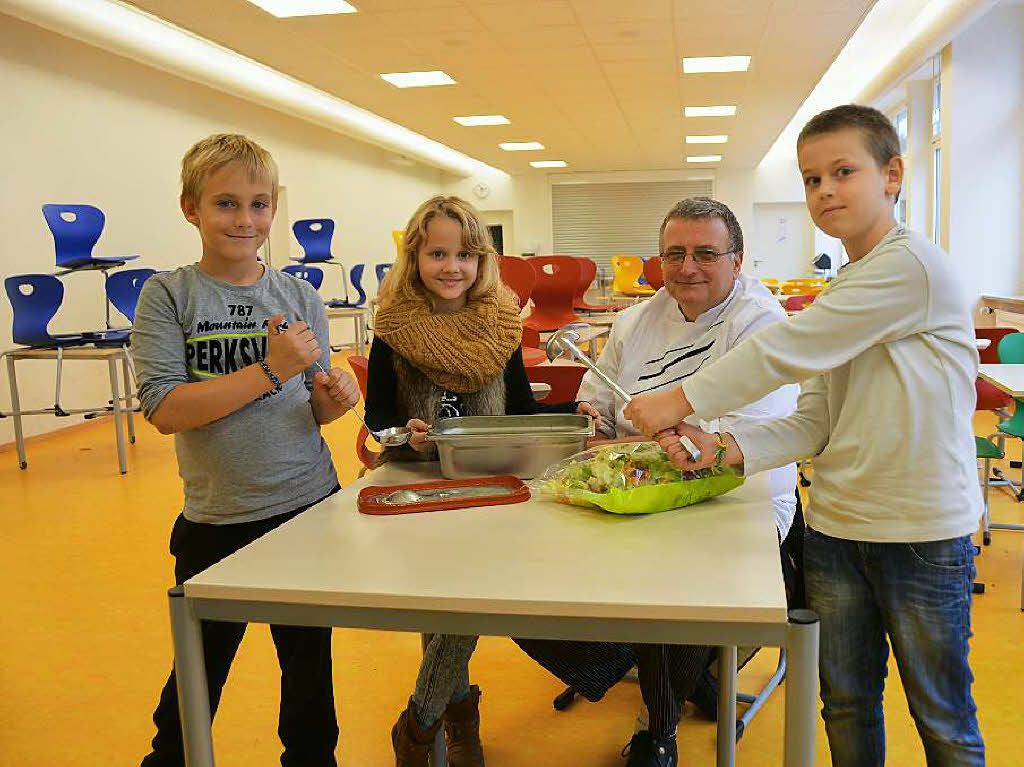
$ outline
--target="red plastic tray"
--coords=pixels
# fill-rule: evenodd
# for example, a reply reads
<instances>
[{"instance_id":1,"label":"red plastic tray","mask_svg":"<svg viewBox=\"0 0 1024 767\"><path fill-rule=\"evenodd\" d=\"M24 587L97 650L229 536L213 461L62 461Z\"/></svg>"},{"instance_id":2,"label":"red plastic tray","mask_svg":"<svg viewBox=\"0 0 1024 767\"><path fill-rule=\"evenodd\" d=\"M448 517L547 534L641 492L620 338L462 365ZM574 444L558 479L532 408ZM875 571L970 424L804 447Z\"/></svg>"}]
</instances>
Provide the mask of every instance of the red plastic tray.
<instances>
[{"instance_id":1,"label":"red plastic tray","mask_svg":"<svg viewBox=\"0 0 1024 767\"><path fill-rule=\"evenodd\" d=\"M482 506L509 504L522 502L530 499L530 490L517 476L505 475L453 480L429 481L388 486L368 486L359 492L357 504L358 509L361 513L373 515L392 515ZM401 489L420 490L454 487L469 487L481 485L499 485L509 488L510 492L506 494L461 498L430 500L407 504L389 504L372 500L376 497L382 496Z\"/></svg>"}]
</instances>

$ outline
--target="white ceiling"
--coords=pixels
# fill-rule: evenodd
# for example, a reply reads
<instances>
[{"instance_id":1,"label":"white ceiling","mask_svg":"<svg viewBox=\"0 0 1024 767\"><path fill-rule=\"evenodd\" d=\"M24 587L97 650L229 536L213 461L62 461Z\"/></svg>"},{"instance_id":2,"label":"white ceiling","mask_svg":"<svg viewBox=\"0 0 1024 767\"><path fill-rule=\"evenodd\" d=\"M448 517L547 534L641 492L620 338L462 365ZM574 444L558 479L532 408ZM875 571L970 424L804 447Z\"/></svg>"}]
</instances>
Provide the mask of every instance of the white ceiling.
<instances>
[{"instance_id":1,"label":"white ceiling","mask_svg":"<svg viewBox=\"0 0 1024 767\"><path fill-rule=\"evenodd\" d=\"M529 160L560 159L569 162L568 172L686 168L685 154L724 154L720 167L745 168L755 166L856 29L876 0L609 0L352 0L358 14L277 19L244 0L131 0L130 4L496 167L515 173L530 171ZM682 56L751 55L752 63L747 73L683 75ZM445 70L458 84L429 88L397 89L379 78L381 72ZM735 118L683 118L682 106L738 104ZM504 114L511 125L464 128L452 121L453 115ZM728 133L727 145L684 145L685 134ZM499 142L533 140L544 143L545 151L508 153L497 148Z\"/></svg>"}]
</instances>

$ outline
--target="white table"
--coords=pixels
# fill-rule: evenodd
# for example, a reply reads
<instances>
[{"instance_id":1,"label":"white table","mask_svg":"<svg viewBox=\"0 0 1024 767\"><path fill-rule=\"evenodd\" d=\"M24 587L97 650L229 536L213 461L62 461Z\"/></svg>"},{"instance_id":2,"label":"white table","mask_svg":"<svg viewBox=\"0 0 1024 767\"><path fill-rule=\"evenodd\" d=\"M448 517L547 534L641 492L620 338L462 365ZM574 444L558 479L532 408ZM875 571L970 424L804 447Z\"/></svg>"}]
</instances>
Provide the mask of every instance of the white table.
<instances>
[{"instance_id":1,"label":"white table","mask_svg":"<svg viewBox=\"0 0 1024 767\"><path fill-rule=\"evenodd\" d=\"M788 620L767 476L762 474L726 496L690 508L646 516L619 516L536 499L521 504L387 517L364 516L356 511L357 491L369 484L391 484L438 477L438 464L390 464L375 471L168 593L187 762L192 767L213 765L210 713L200 634L200 619L350 627L430 633L721 645L718 765L732 765L735 759L736 645L785 646L790 663L786 688L786 766L813 765L817 713L817 620L807 612Z\"/></svg>"},{"instance_id":2,"label":"white table","mask_svg":"<svg viewBox=\"0 0 1024 767\"><path fill-rule=\"evenodd\" d=\"M126 474L127 470L124 430L126 426L130 443L135 443L133 415L135 400L127 348L123 346L109 347L79 346L59 349L18 348L7 351L1 356L6 356L12 407L11 411L0 415L13 417L17 452L20 468L27 469L27 457L24 442L22 419L24 415L49 414L58 416L77 415L91 416L112 414L114 427L119 469L121 474ZM109 407L101 407L65 409L60 404L62 363L67 360L82 360L103 362L107 364L111 395ZM27 410L21 410L15 363L24 360L53 360L58 362L54 406ZM124 382L124 395L121 394L118 371L119 361Z\"/></svg>"},{"instance_id":3,"label":"white table","mask_svg":"<svg viewBox=\"0 0 1024 767\"><path fill-rule=\"evenodd\" d=\"M365 307L359 307L337 308L327 307L326 312L329 326L332 319L351 319L354 324L354 346L358 355L365 355L367 342L367 322L370 310ZM341 351L344 345L335 345L331 344L331 351Z\"/></svg>"},{"instance_id":4,"label":"white table","mask_svg":"<svg viewBox=\"0 0 1024 767\"><path fill-rule=\"evenodd\" d=\"M992 384L997 388L1015 398L1024 398L1024 364L979 364L978 376Z\"/></svg>"},{"instance_id":5,"label":"white table","mask_svg":"<svg viewBox=\"0 0 1024 767\"><path fill-rule=\"evenodd\" d=\"M984 350L990 347L991 343L991 339L985 338L979 338L975 337L975 345L978 350Z\"/></svg>"}]
</instances>

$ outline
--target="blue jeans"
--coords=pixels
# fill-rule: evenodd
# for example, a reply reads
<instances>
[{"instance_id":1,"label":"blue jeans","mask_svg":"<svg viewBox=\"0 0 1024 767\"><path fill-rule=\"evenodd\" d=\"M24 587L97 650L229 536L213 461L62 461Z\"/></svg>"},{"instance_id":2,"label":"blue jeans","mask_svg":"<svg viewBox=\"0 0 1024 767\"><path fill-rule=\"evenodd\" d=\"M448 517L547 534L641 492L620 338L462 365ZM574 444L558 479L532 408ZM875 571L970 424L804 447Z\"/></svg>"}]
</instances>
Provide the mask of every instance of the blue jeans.
<instances>
[{"instance_id":1,"label":"blue jeans","mask_svg":"<svg viewBox=\"0 0 1024 767\"><path fill-rule=\"evenodd\" d=\"M805 576L808 604L821 618L820 678L823 713L833 764L837 767L878 767L885 763L885 736L882 701L889 647L891 643L912 716L921 737L929 767L985 765L983 743L970 690L974 678L967 663L972 581L974 576L973 547L968 537L913 543L874 543L834 538L807 528L804 553Z\"/></svg>"}]
</instances>

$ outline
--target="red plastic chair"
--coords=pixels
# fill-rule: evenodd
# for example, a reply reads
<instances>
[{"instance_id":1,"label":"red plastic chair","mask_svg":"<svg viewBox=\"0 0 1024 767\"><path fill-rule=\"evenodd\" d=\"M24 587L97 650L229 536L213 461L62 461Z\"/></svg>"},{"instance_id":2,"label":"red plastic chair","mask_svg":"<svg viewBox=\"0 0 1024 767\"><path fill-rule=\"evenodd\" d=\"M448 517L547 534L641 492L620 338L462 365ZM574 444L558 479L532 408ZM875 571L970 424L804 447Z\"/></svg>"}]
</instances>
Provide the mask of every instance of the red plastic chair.
<instances>
[{"instance_id":1,"label":"red plastic chair","mask_svg":"<svg viewBox=\"0 0 1024 767\"><path fill-rule=\"evenodd\" d=\"M657 290L664 286L664 281L661 260L659 256L654 256L647 259L644 263L643 274L648 284L652 289Z\"/></svg>"},{"instance_id":2,"label":"red plastic chair","mask_svg":"<svg viewBox=\"0 0 1024 767\"><path fill-rule=\"evenodd\" d=\"M802 310L812 303L814 302L815 296L809 295L794 295L786 298L784 305L785 310L788 312L797 312Z\"/></svg>"},{"instance_id":3,"label":"red plastic chair","mask_svg":"<svg viewBox=\"0 0 1024 767\"><path fill-rule=\"evenodd\" d=\"M1010 408L1013 402L1012 398L987 381L976 378L976 393L977 397L976 406L976 411L987 410L995 411ZM1003 327L991 327L987 328L975 328L975 337L988 339L992 342L987 349L979 350L980 363L985 364L999 364L998 351L998 344L1004 336L1017 332L1015 328Z\"/></svg>"},{"instance_id":4,"label":"red plastic chair","mask_svg":"<svg viewBox=\"0 0 1024 767\"><path fill-rule=\"evenodd\" d=\"M529 259L530 265L534 267L536 275L536 283L531 296L534 305L531 314L523 321L523 325L542 332L555 330L562 326L580 320L573 310L573 302L580 279L580 263L574 256L537 256ZM545 271L550 268L551 272Z\"/></svg>"},{"instance_id":5,"label":"red plastic chair","mask_svg":"<svg viewBox=\"0 0 1024 767\"><path fill-rule=\"evenodd\" d=\"M541 345L539 332L533 328L522 327L522 353L524 366L528 368L535 365L541 364L547 360L546 352Z\"/></svg>"},{"instance_id":6,"label":"red plastic chair","mask_svg":"<svg viewBox=\"0 0 1024 767\"><path fill-rule=\"evenodd\" d=\"M379 454L369 449L366 444L369 437L369 433L365 426L361 426L356 439L355 448L357 456L366 469L373 469L376 464L376 460ZM347 358L352 369L365 403L368 374L368 357L354 355Z\"/></svg>"},{"instance_id":7,"label":"red plastic chair","mask_svg":"<svg viewBox=\"0 0 1024 767\"><path fill-rule=\"evenodd\" d=\"M592 259L584 257L575 257L581 268L580 279L573 303L573 308L578 311L595 312L607 312L620 310L623 306L616 304L588 304L585 299L585 294L595 279L597 272L597 265Z\"/></svg>"},{"instance_id":8,"label":"red plastic chair","mask_svg":"<svg viewBox=\"0 0 1024 767\"><path fill-rule=\"evenodd\" d=\"M520 257L499 255L499 269L501 280L516 293L521 310L529 301L537 280L536 272L527 260Z\"/></svg>"},{"instance_id":9,"label":"red plastic chair","mask_svg":"<svg viewBox=\"0 0 1024 767\"><path fill-rule=\"evenodd\" d=\"M545 383L551 386L551 392L544 398L537 401L547 404L557 404L575 400L578 393L582 377L588 369L582 365L572 365L548 365L531 367L527 367L527 377L531 383Z\"/></svg>"}]
</instances>

